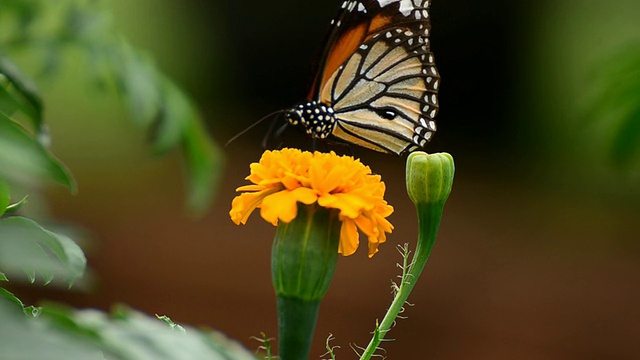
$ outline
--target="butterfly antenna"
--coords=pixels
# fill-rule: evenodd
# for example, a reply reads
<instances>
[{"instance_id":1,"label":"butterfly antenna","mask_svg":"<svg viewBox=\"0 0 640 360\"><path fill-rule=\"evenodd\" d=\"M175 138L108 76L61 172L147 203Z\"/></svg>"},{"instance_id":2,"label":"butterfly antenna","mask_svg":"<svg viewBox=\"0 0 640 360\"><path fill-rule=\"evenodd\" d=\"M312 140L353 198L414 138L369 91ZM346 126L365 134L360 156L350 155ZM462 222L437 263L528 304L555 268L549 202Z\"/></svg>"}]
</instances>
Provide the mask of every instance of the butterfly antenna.
<instances>
[{"instance_id":1,"label":"butterfly antenna","mask_svg":"<svg viewBox=\"0 0 640 360\"><path fill-rule=\"evenodd\" d=\"M277 115L276 115L270 125L262 140L261 144L263 149L267 149L269 146L269 141L271 138L273 134L275 125L276 125L278 118L277 120Z\"/></svg>"},{"instance_id":2,"label":"butterfly antenna","mask_svg":"<svg viewBox=\"0 0 640 360\"><path fill-rule=\"evenodd\" d=\"M278 110L267 115L262 118L243 130L239 133L234 136L229 140L226 142L225 147L258 125L264 121L274 116L285 112L285 110Z\"/></svg>"}]
</instances>

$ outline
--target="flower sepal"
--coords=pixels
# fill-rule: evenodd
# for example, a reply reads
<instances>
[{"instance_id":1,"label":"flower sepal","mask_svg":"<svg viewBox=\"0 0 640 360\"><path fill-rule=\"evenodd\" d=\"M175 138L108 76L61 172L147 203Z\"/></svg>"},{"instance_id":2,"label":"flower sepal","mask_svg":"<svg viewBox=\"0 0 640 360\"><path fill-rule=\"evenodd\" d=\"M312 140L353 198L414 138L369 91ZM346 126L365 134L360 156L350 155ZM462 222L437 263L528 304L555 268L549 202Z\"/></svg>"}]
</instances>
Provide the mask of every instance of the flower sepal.
<instances>
[{"instance_id":1,"label":"flower sepal","mask_svg":"<svg viewBox=\"0 0 640 360\"><path fill-rule=\"evenodd\" d=\"M289 223L279 222L272 249L272 279L277 296L292 297L307 301L314 301L321 300L329 287L337 261L341 225L337 210L324 208L316 205L310 205L298 204L298 216Z\"/></svg>"},{"instance_id":2,"label":"flower sepal","mask_svg":"<svg viewBox=\"0 0 640 360\"><path fill-rule=\"evenodd\" d=\"M307 359L317 319L320 302L328 289L337 263L341 224L338 210L324 208L317 205L298 204L297 215L290 223L279 222L272 250L272 280L277 297L278 313L280 359Z\"/></svg>"}]
</instances>

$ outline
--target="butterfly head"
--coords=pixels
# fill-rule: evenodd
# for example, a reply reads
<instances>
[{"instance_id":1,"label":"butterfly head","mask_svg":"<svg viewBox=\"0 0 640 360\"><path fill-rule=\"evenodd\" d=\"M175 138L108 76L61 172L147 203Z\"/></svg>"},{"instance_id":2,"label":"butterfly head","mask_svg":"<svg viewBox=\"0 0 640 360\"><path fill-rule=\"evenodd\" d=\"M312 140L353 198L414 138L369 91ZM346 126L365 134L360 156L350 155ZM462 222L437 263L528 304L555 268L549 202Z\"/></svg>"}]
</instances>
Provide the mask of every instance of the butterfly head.
<instances>
[{"instance_id":1,"label":"butterfly head","mask_svg":"<svg viewBox=\"0 0 640 360\"><path fill-rule=\"evenodd\" d=\"M302 104L285 111L284 116L286 121L295 126L298 126L304 129L307 134L314 138L318 138L325 139L331 134L335 126L336 122L334 109L330 106L321 103L316 101L310 101Z\"/></svg>"}]
</instances>

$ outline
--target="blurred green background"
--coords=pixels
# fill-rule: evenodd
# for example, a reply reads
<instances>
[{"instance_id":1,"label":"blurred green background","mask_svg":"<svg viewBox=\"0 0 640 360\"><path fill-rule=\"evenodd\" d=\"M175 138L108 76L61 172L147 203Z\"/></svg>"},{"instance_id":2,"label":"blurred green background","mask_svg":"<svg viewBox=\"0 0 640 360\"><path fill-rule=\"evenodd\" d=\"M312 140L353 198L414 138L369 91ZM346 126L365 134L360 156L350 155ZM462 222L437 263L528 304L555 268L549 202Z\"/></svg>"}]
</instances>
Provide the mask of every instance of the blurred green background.
<instances>
[{"instance_id":1,"label":"blurred green background","mask_svg":"<svg viewBox=\"0 0 640 360\"><path fill-rule=\"evenodd\" d=\"M389 359L637 359L640 355L640 161L640 54L640 2L633 0L590 1L584 0L548 0L532 2L435 0L432 6L432 48L443 79L437 137L426 150L451 152L457 163L456 180L434 252L422 279L410 299L413 304L389 335L396 340L385 345ZM260 141L269 124L255 129L225 148L226 166L215 203L203 218L192 218L185 209L183 170L179 154L154 159L144 131L130 123L118 97L90 86L86 67L71 50L66 53L56 74L39 78L37 54L6 53L38 82L44 95L53 151L72 171L80 187L76 196L55 185L46 189L46 202L32 201L30 212L46 214L83 230L94 285L74 291L10 283L11 289L28 303L44 299L67 302L75 306L106 308L122 302L149 313L168 314L175 322L217 328L253 349L260 345L249 338L264 333L276 337L275 301L268 272L273 227L254 215L247 226L235 227L227 215L235 188L243 184L249 165L261 155ZM101 3L117 30L155 59L156 65L191 95L204 113L212 137L220 144L268 113L294 104L304 98L311 75L309 69L325 30L341 1L301 1L110 0ZM416 215L404 191L404 159L352 149L387 182L389 202L397 209L391 219L397 229L372 260L362 249L353 256L340 259L334 280L321 309L313 354L324 354L324 339L333 333L340 358L356 358L348 344L366 345L376 318L381 318L391 299L390 281L398 274L396 244L416 241Z\"/></svg>"}]
</instances>

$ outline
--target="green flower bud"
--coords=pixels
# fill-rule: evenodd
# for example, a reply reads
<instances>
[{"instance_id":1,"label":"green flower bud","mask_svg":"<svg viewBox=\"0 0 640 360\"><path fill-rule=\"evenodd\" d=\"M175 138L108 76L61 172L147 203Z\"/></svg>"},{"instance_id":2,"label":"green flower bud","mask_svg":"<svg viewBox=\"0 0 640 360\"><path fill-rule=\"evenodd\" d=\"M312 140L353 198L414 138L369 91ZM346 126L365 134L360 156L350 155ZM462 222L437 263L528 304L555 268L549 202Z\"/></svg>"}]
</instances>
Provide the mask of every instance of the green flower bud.
<instances>
[{"instance_id":1,"label":"green flower bud","mask_svg":"<svg viewBox=\"0 0 640 360\"><path fill-rule=\"evenodd\" d=\"M418 218L418 241L410 270L412 277L417 280L425 266L435 244L444 210L445 203L451 192L454 175L454 165L453 158L448 153L439 153L430 155L423 152L413 152L407 159L407 176L406 181L408 194L416 207Z\"/></svg>"},{"instance_id":2,"label":"green flower bud","mask_svg":"<svg viewBox=\"0 0 640 360\"><path fill-rule=\"evenodd\" d=\"M416 206L420 204L427 204L440 203L444 204L449 196L452 187L455 168L452 156L447 153L428 154L424 152L412 152L407 159L406 176L407 191L409 196Z\"/></svg>"}]
</instances>

